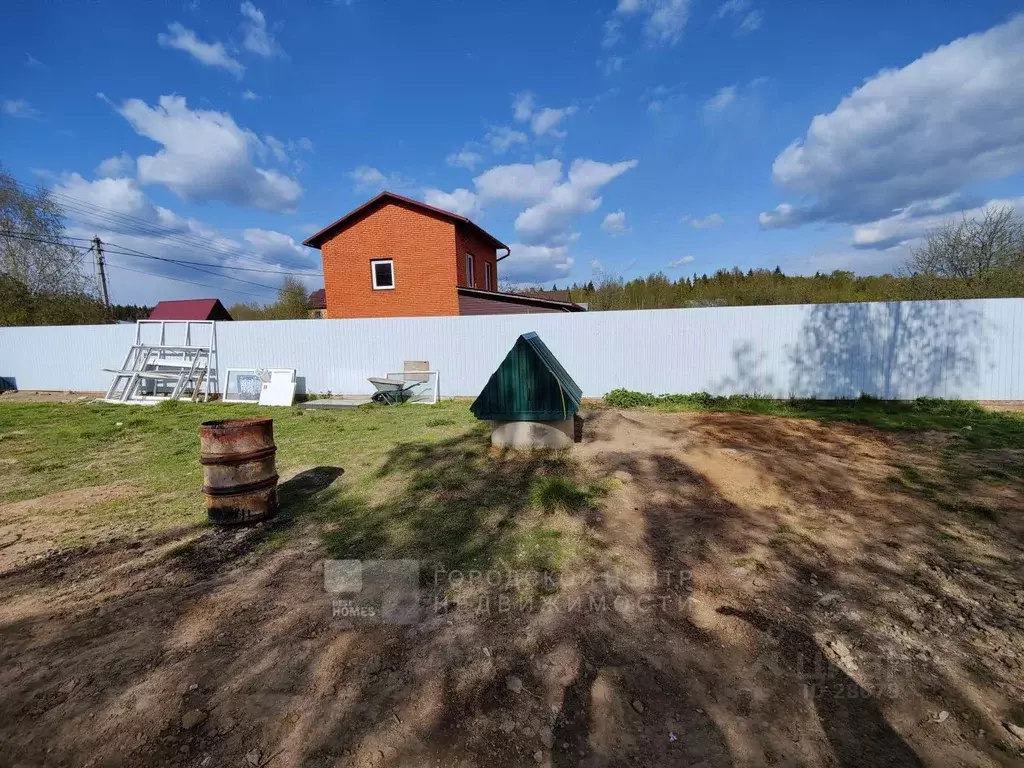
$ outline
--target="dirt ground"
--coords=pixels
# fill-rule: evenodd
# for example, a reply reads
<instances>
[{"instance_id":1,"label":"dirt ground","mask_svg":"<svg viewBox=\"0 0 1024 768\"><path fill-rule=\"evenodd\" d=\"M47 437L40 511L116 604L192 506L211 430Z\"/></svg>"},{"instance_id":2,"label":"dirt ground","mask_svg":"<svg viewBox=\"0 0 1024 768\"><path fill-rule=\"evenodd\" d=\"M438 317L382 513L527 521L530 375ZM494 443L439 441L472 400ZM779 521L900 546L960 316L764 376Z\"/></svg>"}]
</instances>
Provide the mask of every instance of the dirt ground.
<instances>
[{"instance_id":1,"label":"dirt ground","mask_svg":"<svg viewBox=\"0 0 1024 768\"><path fill-rule=\"evenodd\" d=\"M1020 766L1024 757L1024 722L1023 496L1019 484L983 484L972 497L985 515L921 492L928 477L941 475L948 437L753 415L600 410L587 416L576 454L585 471L610 488L600 508L584 521L597 553L585 569L526 592L509 580L436 573L422 585L420 622L396 624L342 615L324 587L323 551L317 530L302 528L281 547L269 547L279 522L228 532L189 526L153 533L143 527L82 547L42 548L74 523L65 517L33 515L40 507L74 509L72 494L95 493L112 503L132 488L108 485L0 505L0 762L5 765L350 766L917 766ZM309 471L282 478L282 493L296 494L310 507L347 478ZM1023 456L1006 450L985 456L988 468L1019 463ZM914 483L897 471L913 456Z\"/></svg>"}]
</instances>

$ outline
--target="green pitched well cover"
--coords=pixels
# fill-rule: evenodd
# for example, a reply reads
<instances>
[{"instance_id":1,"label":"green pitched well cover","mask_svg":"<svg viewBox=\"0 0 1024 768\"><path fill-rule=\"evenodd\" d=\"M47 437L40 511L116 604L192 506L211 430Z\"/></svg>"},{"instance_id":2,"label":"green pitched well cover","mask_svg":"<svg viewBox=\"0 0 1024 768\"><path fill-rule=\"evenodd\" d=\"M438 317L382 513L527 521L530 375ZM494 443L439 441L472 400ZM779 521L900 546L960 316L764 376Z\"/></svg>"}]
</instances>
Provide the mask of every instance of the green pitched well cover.
<instances>
[{"instance_id":1,"label":"green pitched well cover","mask_svg":"<svg viewBox=\"0 0 1024 768\"><path fill-rule=\"evenodd\" d=\"M471 410L478 419L502 421L548 421L569 419L579 410L582 394L581 390L535 332L521 335L472 405Z\"/></svg>"}]
</instances>

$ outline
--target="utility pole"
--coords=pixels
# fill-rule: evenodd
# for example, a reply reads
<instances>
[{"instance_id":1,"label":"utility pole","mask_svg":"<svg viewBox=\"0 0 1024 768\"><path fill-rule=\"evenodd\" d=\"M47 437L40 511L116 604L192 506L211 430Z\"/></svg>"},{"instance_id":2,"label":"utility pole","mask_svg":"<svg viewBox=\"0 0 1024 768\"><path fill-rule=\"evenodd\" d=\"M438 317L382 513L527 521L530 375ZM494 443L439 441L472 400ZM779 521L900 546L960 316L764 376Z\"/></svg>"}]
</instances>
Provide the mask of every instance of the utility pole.
<instances>
[{"instance_id":1,"label":"utility pole","mask_svg":"<svg viewBox=\"0 0 1024 768\"><path fill-rule=\"evenodd\" d=\"M110 306L106 276L104 258L101 241L97 234L93 241L96 257L96 263L104 306L108 308Z\"/></svg>"}]
</instances>

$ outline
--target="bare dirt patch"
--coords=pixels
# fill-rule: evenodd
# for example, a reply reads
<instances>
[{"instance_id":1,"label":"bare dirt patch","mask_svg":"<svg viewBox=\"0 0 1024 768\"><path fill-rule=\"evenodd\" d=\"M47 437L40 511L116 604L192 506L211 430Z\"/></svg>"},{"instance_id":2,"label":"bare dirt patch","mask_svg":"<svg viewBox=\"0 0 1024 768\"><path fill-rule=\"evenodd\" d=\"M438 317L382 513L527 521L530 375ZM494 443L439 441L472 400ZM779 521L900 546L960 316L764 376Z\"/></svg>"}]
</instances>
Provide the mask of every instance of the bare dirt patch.
<instances>
[{"instance_id":1,"label":"bare dirt patch","mask_svg":"<svg viewBox=\"0 0 1024 768\"><path fill-rule=\"evenodd\" d=\"M87 487L52 493L26 500L0 504L0 574L19 564L30 562L58 549L63 539L70 536L75 537L80 533L80 522L77 513L99 505L137 495L137 491L125 483Z\"/></svg>"},{"instance_id":2,"label":"bare dirt patch","mask_svg":"<svg viewBox=\"0 0 1024 768\"><path fill-rule=\"evenodd\" d=\"M34 765L326 766L633 765L995 766L1019 763L1024 745L1003 723L1024 725L1021 487L1010 475L983 483L985 516L946 501L947 439L940 435L883 433L867 427L737 414L674 414L603 410L588 417L575 455L589 479L608 488L600 508L571 521L594 541L585 568L530 589L421 577L423 620L407 626L336 617L323 586L323 533L313 519L299 515L249 529L218 531L200 526L119 534L115 541L62 550L0 572L0 735L8 763ZM487 504L487 478L460 477L441 487L421 476L408 504L433 493L453 517ZM349 476L310 468L283 484L294 508L310 515L345 488ZM363 557L374 556L378 532L353 504L347 531L359 522ZM388 460L423 465L436 459L437 448L403 445ZM454 467L479 434L443 448ZM382 524L400 526L415 507L395 504ZM973 460L995 469L1014 459L1004 452ZM498 531L466 529L482 545ZM566 521L550 535L582 535Z\"/></svg>"}]
</instances>

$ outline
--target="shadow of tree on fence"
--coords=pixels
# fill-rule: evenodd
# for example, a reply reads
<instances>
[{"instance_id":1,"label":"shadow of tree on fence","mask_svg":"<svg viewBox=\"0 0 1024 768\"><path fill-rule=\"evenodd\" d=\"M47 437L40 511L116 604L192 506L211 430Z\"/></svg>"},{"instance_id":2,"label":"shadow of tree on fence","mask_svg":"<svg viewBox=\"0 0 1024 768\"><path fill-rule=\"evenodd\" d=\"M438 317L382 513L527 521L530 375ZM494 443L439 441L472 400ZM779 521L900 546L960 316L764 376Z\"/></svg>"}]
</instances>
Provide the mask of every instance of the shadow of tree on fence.
<instances>
[{"instance_id":1,"label":"shadow of tree on fence","mask_svg":"<svg viewBox=\"0 0 1024 768\"><path fill-rule=\"evenodd\" d=\"M913 399L920 396L955 398L970 397L982 374L981 367L990 345L985 317L975 303L955 301L823 304L812 308L789 355L792 371L789 394L796 397L833 399L857 397L863 393L884 399Z\"/></svg>"}]
</instances>

